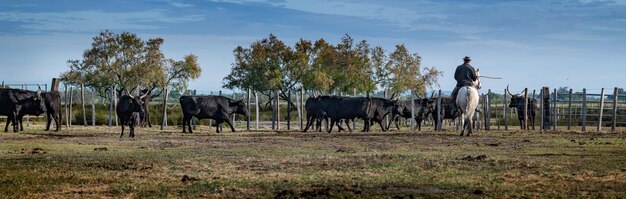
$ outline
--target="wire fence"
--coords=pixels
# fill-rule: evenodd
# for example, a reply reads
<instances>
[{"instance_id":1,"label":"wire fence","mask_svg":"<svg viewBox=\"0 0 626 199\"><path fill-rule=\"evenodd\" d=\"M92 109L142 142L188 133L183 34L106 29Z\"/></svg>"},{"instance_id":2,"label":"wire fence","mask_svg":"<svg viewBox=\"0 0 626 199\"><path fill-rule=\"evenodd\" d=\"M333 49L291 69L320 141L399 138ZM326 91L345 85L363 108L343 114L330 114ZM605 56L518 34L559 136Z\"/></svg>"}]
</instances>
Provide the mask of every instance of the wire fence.
<instances>
[{"instance_id":1,"label":"wire fence","mask_svg":"<svg viewBox=\"0 0 626 199\"><path fill-rule=\"evenodd\" d=\"M481 111L475 117L475 128L479 130L517 130L526 129L539 131L543 130L593 132L623 132L622 128L626 125L626 94L618 93L619 89L615 88L610 91L603 89L594 89L595 93L589 93L586 88L578 91L554 89L550 91L545 88L534 90L527 90L527 97L540 103L536 107L538 111L534 123L530 122L528 129L520 125L522 123L518 118L518 109L509 106L511 97L504 88L500 91L482 90L479 107ZM311 94L303 90L290 91L283 97L276 98L278 92L268 92L200 91L189 90L184 93L171 92L165 104L163 95L154 98L149 102L151 118L149 122L153 124L162 124L166 126L179 126L182 122L182 112L178 99L182 94L203 95L222 95L233 99L244 100L248 106L250 117L244 118L232 117L233 124L238 128L243 128L253 130L302 130L306 123L304 103ZM61 113L63 114L61 123L65 126L80 125L86 126L105 125L114 126L119 125L115 115L114 107L116 103L109 95L102 96L90 89L81 89L76 86L65 85L60 91L62 104ZM438 117L434 114L424 120L423 128L434 130L459 129L459 120L448 120L440 119L441 128L434 126ZM44 84L4 84L5 87L33 90L49 88ZM438 90L428 92L430 96L422 95L433 99L449 96L449 92ZM36 117L26 118L26 126L31 122L40 122L46 119L42 116ZM389 98L390 94L383 92L375 92L369 96ZM208 120L195 121L194 124L211 126L214 121ZM411 127L410 120L404 119L399 123L405 127ZM356 121L352 126L361 129L364 125L362 121ZM410 94L399 95L400 100L410 99ZM367 96L363 93L353 93L345 96ZM162 113L164 106L167 111L164 121ZM390 123L388 118L385 123Z\"/></svg>"}]
</instances>

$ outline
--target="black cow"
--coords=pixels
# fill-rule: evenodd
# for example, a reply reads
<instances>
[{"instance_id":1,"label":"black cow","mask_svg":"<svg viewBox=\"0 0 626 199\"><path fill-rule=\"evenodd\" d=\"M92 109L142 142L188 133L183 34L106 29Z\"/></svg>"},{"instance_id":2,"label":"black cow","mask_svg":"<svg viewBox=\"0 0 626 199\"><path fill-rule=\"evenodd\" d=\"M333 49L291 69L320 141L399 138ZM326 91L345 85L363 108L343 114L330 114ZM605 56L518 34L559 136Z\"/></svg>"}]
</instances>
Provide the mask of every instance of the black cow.
<instances>
[{"instance_id":1,"label":"black cow","mask_svg":"<svg viewBox=\"0 0 626 199\"><path fill-rule=\"evenodd\" d=\"M140 95L144 95L146 96L142 98L144 113L140 115L140 123L142 127L146 127L147 126L151 128L150 114L149 107L149 102L151 102L153 98L158 97L161 93L154 95L152 95L152 91L155 89L153 88L150 89L146 89L140 90Z\"/></svg>"},{"instance_id":2,"label":"black cow","mask_svg":"<svg viewBox=\"0 0 626 199\"><path fill-rule=\"evenodd\" d=\"M320 96L315 98L310 98L306 101L309 103L313 101L315 106L312 110L318 109L324 111L327 115L331 122L328 132L329 134L331 132L333 127L342 120L346 121L351 119L358 118L363 119L367 130L369 127L369 111L371 103L370 99L363 97L352 97L330 96Z\"/></svg>"},{"instance_id":3,"label":"black cow","mask_svg":"<svg viewBox=\"0 0 626 199\"><path fill-rule=\"evenodd\" d=\"M421 124L424 119L428 117L432 110L432 108L428 108L428 106L432 105L432 99L414 99L414 105L415 117L414 119L416 123L417 128L421 131ZM411 119L411 100L403 100L398 102L399 108L393 110L397 111L392 112L392 116L387 128L390 128L392 121L398 130L400 130L398 122L400 117L407 119Z\"/></svg>"},{"instance_id":4,"label":"black cow","mask_svg":"<svg viewBox=\"0 0 626 199\"><path fill-rule=\"evenodd\" d=\"M7 132L9 123L12 123L14 132L17 132L19 129L21 117L26 114L31 114L38 115L43 113L46 111L46 107L40 91L35 92L31 91L16 89L10 89L0 88L0 115L4 115L7 116L7 120L5 128L5 132Z\"/></svg>"},{"instance_id":5,"label":"black cow","mask_svg":"<svg viewBox=\"0 0 626 199\"><path fill-rule=\"evenodd\" d=\"M117 115L120 120L122 129L120 136L120 138L123 137L124 129L124 125L128 125L130 129L129 138L135 138L134 129L135 123L137 120L135 113L139 113L139 115L143 114L144 112L142 104L143 104L142 98L146 95L136 96L128 95L124 95L119 98L117 104L116 111Z\"/></svg>"},{"instance_id":6,"label":"black cow","mask_svg":"<svg viewBox=\"0 0 626 199\"><path fill-rule=\"evenodd\" d=\"M305 109L307 113L306 118L307 116L307 123L303 132L307 132L310 127L315 123L316 129L321 131L321 124L323 119L328 123L329 119L327 114L322 107L325 107L326 101L322 101L321 95L308 98L305 104ZM340 131L344 130L339 123L336 124ZM350 132L351 130L349 125L348 120L345 121Z\"/></svg>"},{"instance_id":7,"label":"black cow","mask_svg":"<svg viewBox=\"0 0 626 199\"><path fill-rule=\"evenodd\" d=\"M249 117L249 113L243 100L235 100L222 96L181 96L179 100L180 102L183 114L183 133L186 133L185 125L188 125L189 132L192 133L191 123L192 117L196 117L198 120L203 119L214 119L216 122L216 132L220 133L219 125L225 121L231 128L231 132L236 132L229 118L233 114L240 114Z\"/></svg>"},{"instance_id":8,"label":"black cow","mask_svg":"<svg viewBox=\"0 0 626 199\"><path fill-rule=\"evenodd\" d=\"M369 97L370 103L368 114L370 119L371 123L375 122L380 125L382 131L386 131L387 129L383 123L385 117L389 114L393 112L399 112L399 108L402 108L398 104L398 100L392 100L383 98L373 97ZM365 125L363 131L367 132L370 131L371 125Z\"/></svg>"},{"instance_id":9,"label":"black cow","mask_svg":"<svg viewBox=\"0 0 626 199\"><path fill-rule=\"evenodd\" d=\"M45 105L46 119L46 127L45 131L49 131L53 119L55 122L56 128L55 132L59 131L61 127L60 122L62 113L60 115L61 107L60 94L56 90L52 92L42 92L41 95ZM21 109L20 112L22 113L17 115L16 120L19 125L19 131L23 131L23 126L22 121L24 115L36 115L36 116L40 115L42 110L34 106L28 106L31 108ZM9 122L9 120L6 121Z\"/></svg>"},{"instance_id":10,"label":"black cow","mask_svg":"<svg viewBox=\"0 0 626 199\"><path fill-rule=\"evenodd\" d=\"M50 92L43 92L43 98L45 102L46 112L46 131L50 130L51 123L53 119L55 121L56 129L53 131L57 132L59 131L61 127L60 123L61 119L61 102L60 93L57 91L54 91Z\"/></svg>"},{"instance_id":11,"label":"black cow","mask_svg":"<svg viewBox=\"0 0 626 199\"><path fill-rule=\"evenodd\" d=\"M511 96L511 101L509 105L510 108L516 108L521 129L525 129L525 125L524 116L526 113L524 107L524 96L517 94L519 95L514 95L510 93L510 92L507 85L507 91ZM528 98L527 100L527 104L528 106L526 110L528 110L528 119L533 130L535 130L535 126L536 106L537 100Z\"/></svg>"},{"instance_id":12,"label":"black cow","mask_svg":"<svg viewBox=\"0 0 626 199\"><path fill-rule=\"evenodd\" d=\"M318 110L307 111L307 118L312 118L309 120L314 120L315 124L315 129L321 132L322 127L321 129L322 121L325 120L328 124L328 117L326 113L322 110L316 109ZM304 129L305 133L309 126L307 126L305 130ZM341 128L340 126L337 127ZM306 124L308 125L310 124Z\"/></svg>"},{"instance_id":13,"label":"black cow","mask_svg":"<svg viewBox=\"0 0 626 199\"><path fill-rule=\"evenodd\" d=\"M441 110L440 115L442 120L445 119L455 119L461 115L453 115L452 112L455 108L455 104L450 97L441 97ZM437 119L437 110L439 109L437 105L436 99L435 99L427 106L423 108L431 109L427 111L431 112L435 127L439 126L439 122Z\"/></svg>"}]
</instances>

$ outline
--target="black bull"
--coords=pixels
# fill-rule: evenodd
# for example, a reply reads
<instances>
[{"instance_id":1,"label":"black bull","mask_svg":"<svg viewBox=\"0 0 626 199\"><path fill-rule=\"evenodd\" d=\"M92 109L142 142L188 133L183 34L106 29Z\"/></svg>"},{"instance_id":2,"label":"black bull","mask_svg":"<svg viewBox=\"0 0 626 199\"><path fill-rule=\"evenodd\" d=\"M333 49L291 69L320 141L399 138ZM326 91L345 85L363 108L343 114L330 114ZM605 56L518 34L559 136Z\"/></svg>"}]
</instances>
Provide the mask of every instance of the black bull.
<instances>
[{"instance_id":1,"label":"black bull","mask_svg":"<svg viewBox=\"0 0 626 199\"><path fill-rule=\"evenodd\" d=\"M421 131L421 124L423 120L427 118L432 111L433 101L432 99L414 99L413 105L414 105L413 109L415 116L414 115L417 128ZM398 108L393 110L392 116L387 128L390 128L392 121L398 130L400 130L398 122L399 122L399 117L402 117L406 119L410 119L412 114L411 106L412 106L411 100L403 100L398 102Z\"/></svg>"},{"instance_id":2,"label":"black bull","mask_svg":"<svg viewBox=\"0 0 626 199\"><path fill-rule=\"evenodd\" d=\"M183 133L187 132L184 125L188 125L188 131L192 134L191 121L194 116L199 120L202 119L214 119L216 122L216 132L220 133L219 126L221 123L226 122L230 127L232 132L235 132L233 125L230 121L230 116L234 114L240 114L249 117L249 113L243 100L235 100L222 96L181 96L179 99L183 114Z\"/></svg>"},{"instance_id":3,"label":"black bull","mask_svg":"<svg viewBox=\"0 0 626 199\"><path fill-rule=\"evenodd\" d=\"M0 88L0 115L3 115L7 116L7 124L5 127L5 132L8 131L9 122L13 123L13 128L14 132L18 132L19 120L24 115L29 113L31 114L38 115L46 112L46 107L41 92L36 92L24 90L16 89L10 89Z\"/></svg>"},{"instance_id":4,"label":"black bull","mask_svg":"<svg viewBox=\"0 0 626 199\"><path fill-rule=\"evenodd\" d=\"M324 112L331 122L328 132L330 133L334 125L339 123L342 120L350 120L356 118L363 119L365 124L363 131L370 131L370 121L378 122L384 132L386 129L382 123L384 117L393 111L393 109L397 107L396 101L394 101L382 98L368 97L351 97L329 96L319 96L317 97L310 97L307 101L305 107L307 111L307 124L304 130L305 132L313 123L314 116L320 117L316 113Z\"/></svg>"},{"instance_id":5,"label":"black bull","mask_svg":"<svg viewBox=\"0 0 626 199\"><path fill-rule=\"evenodd\" d=\"M510 104L509 105L510 108L515 108L517 109L517 113L521 129L525 129L526 125L525 126L524 116L526 112L524 108L524 97L519 95L512 95ZM528 98L527 101L527 109L529 114L528 115L528 120L530 123L530 127L531 125L533 130L534 130L536 111L536 99L532 99Z\"/></svg>"},{"instance_id":6,"label":"black bull","mask_svg":"<svg viewBox=\"0 0 626 199\"><path fill-rule=\"evenodd\" d=\"M54 91L52 92L42 92L41 95L45 105L46 121L46 126L45 131L49 131L51 125L53 119L55 123L55 132L59 131L61 127L60 123L61 121L61 103L60 96L59 92ZM23 131L23 125L22 121L24 115L39 115L42 110L36 107L30 106L26 108L21 108L19 112L16 117L16 120L19 125L19 131ZM11 120L7 120L7 128L10 121ZM6 126L5 129L6 132Z\"/></svg>"},{"instance_id":7,"label":"black bull","mask_svg":"<svg viewBox=\"0 0 626 199\"><path fill-rule=\"evenodd\" d=\"M135 113L139 113L139 115L143 114L144 112L142 105L143 104L142 99L145 95L139 96L122 95L119 100L116 107L116 112L118 117L121 122L121 126L122 130L120 136L122 138L124 131L124 125L128 125L130 129L129 137L135 137L134 130L135 123L137 118Z\"/></svg>"}]
</instances>

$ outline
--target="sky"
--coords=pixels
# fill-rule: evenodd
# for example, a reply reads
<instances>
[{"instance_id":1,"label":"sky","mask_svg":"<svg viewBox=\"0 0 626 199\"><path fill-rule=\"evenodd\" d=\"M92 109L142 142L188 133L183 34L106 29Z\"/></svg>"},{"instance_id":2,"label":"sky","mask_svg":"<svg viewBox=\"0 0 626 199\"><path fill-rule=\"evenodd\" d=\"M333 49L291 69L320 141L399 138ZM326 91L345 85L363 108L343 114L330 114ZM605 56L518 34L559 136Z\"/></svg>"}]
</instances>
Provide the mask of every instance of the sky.
<instances>
[{"instance_id":1,"label":"sky","mask_svg":"<svg viewBox=\"0 0 626 199\"><path fill-rule=\"evenodd\" d=\"M568 87L578 91L585 88L593 92L601 88L626 87L626 0L590 0L528 1L506 0L493 1L473 0L243 0L151 0L123 0L101 1L67 0L62 1L0 0L0 80L7 84L30 83L50 83L51 79L68 70L67 59L82 59L82 52L90 47L92 37L107 29L116 33L131 32L145 40L160 37L166 41L161 48L167 58L182 59L185 54L195 54L202 69L201 78L190 82L190 88L202 93L222 91L223 79L230 71L234 60L232 52L237 46L249 47L251 43L273 34L291 46L300 39L315 41L322 38L332 43L338 43L343 35L348 34L356 40L367 40L371 46L380 46L391 52L397 44L403 44L413 53L418 53L422 58L422 67L435 67L444 72L437 85L431 89L452 90L455 84L454 70L464 56L472 57L472 65L480 69L481 75L503 78L499 79L482 79L483 91L503 92L508 84L513 92L526 88L539 90L543 85L551 88Z\"/></svg>"}]
</instances>

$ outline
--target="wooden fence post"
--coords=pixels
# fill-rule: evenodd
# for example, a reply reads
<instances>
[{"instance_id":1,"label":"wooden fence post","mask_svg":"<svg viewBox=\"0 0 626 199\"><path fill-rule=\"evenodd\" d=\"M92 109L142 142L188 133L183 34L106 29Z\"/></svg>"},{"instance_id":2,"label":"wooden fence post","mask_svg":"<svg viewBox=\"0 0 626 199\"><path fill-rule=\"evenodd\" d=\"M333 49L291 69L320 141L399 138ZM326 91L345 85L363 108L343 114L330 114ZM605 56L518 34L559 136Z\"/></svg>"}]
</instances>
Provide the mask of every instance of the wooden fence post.
<instances>
[{"instance_id":1,"label":"wooden fence post","mask_svg":"<svg viewBox=\"0 0 626 199\"><path fill-rule=\"evenodd\" d=\"M442 91L440 90L438 91L437 108L437 118L436 127L435 127L437 131L441 131L442 129L442 117L441 113L442 107Z\"/></svg>"},{"instance_id":2,"label":"wooden fence post","mask_svg":"<svg viewBox=\"0 0 626 199\"><path fill-rule=\"evenodd\" d=\"M233 128L236 128L236 114L232 114L232 122ZM233 91L232 90L233 94L232 92L232 98L233 100L237 100L236 95L237 94ZM194 94L195 96L195 92L194 90Z\"/></svg>"},{"instance_id":3,"label":"wooden fence post","mask_svg":"<svg viewBox=\"0 0 626 199\"><path fill-rule=\"evenodd\" d=\"M258 92L256 91L254 91L255 105L255 109L256 115L255 120L256 118L255 126L255 130L258 130L259 128L259 105Z\"/></svg>"},{"instance_id":4,"label":"wooden fence post","mask_svg":"<svg viewBox=\"0 0 626 199\"><path fill-rule=\"evenodd\" d=\"M600 107L599 112L597 128L597 132L601 132L602 123L603 119L604 99L604 88L601 88L600 100L599 109Z\"/></svg>"},{"instance_id":5,"label":"wooden fence post","mask_svg":"<svg viewBox=\"0 0 626 199\"><path fill-rule=\"evenodd\" d=\"M276 90L275 91L275 96L276 112L276 130L279 130L280 128L280 120L281 122L280 115L280 104L279 93L278 89Z\"/></svg>"},{"instance_id":6,"label":"wooden fence post","mask_svg":"<svg viewBox=\"0 0 626 199\"><path fill-rule=\"evenodd\" d=\"M587 89L583 88L582 101L582 132L585 132L586 130L586 98L587 98L586 94L586 90Z\"/></svg>"},{"instance_id":7,"label":"wooden fence post","mask_svg":"<svg viewBox=\"0 0 626 199\"><path fill-rule=\"evenodd\" d=\"M569 89L568 98L568 125L567 130L569 131L571 130L572 116L572 89Z\"/></svg>"},{"instance_id":8,"label":"wooden fence post","mask_svg":"<svg viewBox=\"0 0 626 199\"><path fill-rule=\"evenodd\" d=\"M524 91L524 129L529 130L528 127L528 88L525 88Z\"/></svg>"},{"instance_id":9,"label":"wooden fence post","mask_svg":"<svg viewBox=\"0 0 626 199\"><path fill-rule=\"evenodd\" d=\"M304 128L304 123L303 125L304 120L303 120L305 116L304 113L305 109L304 111L304 88L302 88L304 87L300 88L299 97L300 95L300 104L299 102L300 110L299 108L300 116L299 120L300 124L300 130L303 130Z\"/></svg>"},{"instance_id":10,"label":"wooden fence post","mask_svg":"<svg viewBox=\"0 0 626 199\"><path fill-rule=\"evenodd\" d=\"M507 97L508 94L506 89L505 89L503 97L503 102L504 122L504 126L505 130L508 130L508 118L509 118L508 114Z\"/></svg>"},{"instance_id":11,"label":"wooden fence post","mask_svg":"<svg viewBox=\"0 0 626 199\"><path fill-rule=\"evenodd\" d=\"M291 113L290 115L291 109L291 90L288 90L287 99L288 97L287 102L287 130L290 130L291 122Z\"/></svg>"},{"instance_id":12,"label":"wooden fence post","mask_svg":"<svg viewBox=\"0 0 626 199\"><path fill-rule=\"evenodd\" d=\"M114 111L113 111L115 126L116 126L120 125L118 124L118 120L117 111L114 110L116 110L118 97L117 94L116 90L115 92L115 87L112 88L114 88L113 91L113 104L114 108L113 109ZM70 110L71 112L71 107Z\"/></svg>"},{"instance_id":13,"label":"wooden fence post","mask_svg":"<svg viewBox=\"0 0 626 199\"><path fill-rule=\"evenodd\" d=\"M550 108L550 92L549 87L543 87L542 90L542 129L546 131L550 129L551 125L550 118L551 109Z\"/></svg>"},{"instance_id":14,"label":"wooden fence post","mask_svg":"<svg viewBox=\"0 0 626 199\"><path fill-rule=\"evenodd\" d=\"M91 94L91 100L92 116L91 120L92 118L92 126L95 126L96 120L97 114L96 116L95 103L95 96L96 92L95 89L94 89Z\"/></svg>"},{"instance_id":15,"label":"wooden fence post","mask_svg":"<svg viewBox=\"0 0 626 199\"><path fill-rule=\"evenodd\" d=\"M160 130L164 130L164 126L165 128L167 125L167 103L169 94L168 92L168 88L166 85L163 90L163 108L161 125Z\"/></svg>"},{"instance_id":16,"label":"wooden fence post","mask_svg":"<svg viewBox=\"0 0 626 199\"><path fill-rule=\"evenodd\" d=\"M72 121L74 117L73 116L73 109L72 111L73 105L73 87L70 87L69 94L69 116L72 118L69 118L69 125L71 128L72 124Z\"/></svg>"},{"instance_id":17,"label":"wooden fence post","mask_svg":"<svg viewBox=\"0 0 626 199\"><path fill-rule=\"evenodd\" d=\"M539 117L541 117L541 119L539 121L539 131L543 131L544 130L543 125L544 116L543 107L543 100L545 97L543 92L543 88L541 88L541 90L539 92Z\"/></svg>"},{"instance_id":18,"label":"wooden fence post","mask_svg":"<svg viewBox=\"0 0 626 199\"><path fill-rule=\"evenodd\" d=\"M554 94L553 107L554 105L553 112L554 116L553 129L555 131L557 131L558 119L558 106L557 101L558 103L558 98L557 89L554 89Z\"/></svg>"},{"instance_id":19,"label":"wooden fence post","mask_svg":"<svg viewBox=\"0 0 626 199\"><path fill-rule=\"evenodd\" d=\"M491 118L491 89L488 89L487 98L487 104L486 117L485 130L489 131L490 130Z\"/></svg>"},{"instance_id":20,"label":"wooden fence post","mask_svg":"<svg viewBox=\"0 0 626 199\"><path fill-rule=\"evenodd\" d=\"M109 89L109 109L108 122L108 126L110 127L112 126L113 114L113 94L114 90L112 86ZM67 116L66 119L67 121Z\"/></svg>"},{"instance_id":21,"label":"wooden fence post","mask_svg":"<svg viewBox=\"0 0 626 199\"><path fill-rule=\"evenodd\" d=\"M251 104L251 89L247 89L247 95L246 93L247 99L247 106L248 116L246 120L246 130L249 131L250 129L250 120Z\"/></svg>"},{"instance_id":22,"label":"wooden fence post","mask_svg":"<svg viewBox=\"0 0 626 199\"><path fill-rule=\"evenodd\" d=\"M618 103L617 103L619 98L618 97L618 88L616 87L614 88L613 99L613 110L612 123L611 132L615 133L616 129L617 117L617 107Z\"/></svg>"},{"instance_id":23,"label":"wooden fence post","mask_svg":"<svg viewBox=\"0 0 626 199\"><path fill-rule=\"evenodd\" d=\"M533 118L533 132L535 129L535 121L537 121L537 114L535 114L535 116ZM531 99L531 101L536 99L535 96L535 89L533 89L533 97L529 99ZM534 106L531 108L537 108L536 106L531 103L530 106Z\"/></svg>"},{"instance_id":24,"label":"wooden fence post","mask_svg":"<svg viewBox=\"0 0 626 199\"><path fill-rule=\"evenodd\" d=\"M81 97L82 114L83 116L83 124L85 128L87 125L87 121L85 108L85 104L84 89L84 84L81 83L81 89L80 87Z\"/></svg>"},{"instance_id":25,"label":"wooden fence post","mask_svg":"<svg viewBox=\"0 0 626 199\"><path fill-rule=\"evenodd\" d=\"M411 103L411 116L410 120L411 128L411 132L414 133L415 131L415 113L415 108L414 93L412 90L410 93L411 95L411 99L410 97ZM394 119L393 117L392 120Z\"/></svg>"}]
</instances>

